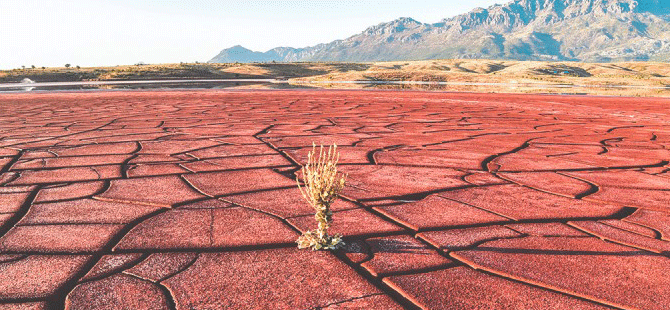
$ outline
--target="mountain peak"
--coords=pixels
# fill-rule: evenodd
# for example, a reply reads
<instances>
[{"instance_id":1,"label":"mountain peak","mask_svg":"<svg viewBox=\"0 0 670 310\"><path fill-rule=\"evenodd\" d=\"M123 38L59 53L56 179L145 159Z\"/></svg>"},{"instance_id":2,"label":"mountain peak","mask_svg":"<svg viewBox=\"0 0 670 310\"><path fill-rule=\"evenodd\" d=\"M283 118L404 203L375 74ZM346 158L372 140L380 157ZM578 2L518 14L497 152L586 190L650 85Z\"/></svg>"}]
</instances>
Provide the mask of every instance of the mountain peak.
<instances>
[{"instance_id":1,"label":"mountain peak","mask_svg":"<svg viewBox=\"0 0 670 310\"><path fill-rule=\"evenodd\" d=\"M363 32L366 35L375 35L390 34L404 31L404 30L417 28L423 26L424 24L415 20L415 19L408 17L402 17L395 20L389 22L381 23L375 26L370 27Z\"/></svg>"},{"instance_id":2,"label":"mountain peak","mask_svg":"<svg viewBox=\"0 0 670 310\"><path fill-rule=\"evenodd\" d=\"M560 60L591 61L670 60L670 0L515 0L507 3L494 5L487 8L478 8L435 24L425 24L409 17L403 17L367 28L361 33L346 39L304 48L276 48L265 53L253 52L238 46L223 51L211 62L252 61L380 61L456 58L510 59L521 60Z\"/></svg>"},{"instance_id":3,"label":"mountain peak","mask_svg":"<svg viewBox=\"0 0 670 310\"><path fill-rule=\"evenodd\" d=\"M421 24L421 23L414 19L410 17L401 17L397 19L393 22L396 22L404 24Z\"/></svg>"},{"instance_id":4,"label":"mountain peak","mask_svg":"<svg viewBox=\"0 0 670 310\"><path fill-rule=\"evenodd\" d=\"M228 49L226 49L230 52L236 51L237 52L250 52L252 51L240 45L236 45L232 47L231 47Z\"/></svg>"}]
</instances>

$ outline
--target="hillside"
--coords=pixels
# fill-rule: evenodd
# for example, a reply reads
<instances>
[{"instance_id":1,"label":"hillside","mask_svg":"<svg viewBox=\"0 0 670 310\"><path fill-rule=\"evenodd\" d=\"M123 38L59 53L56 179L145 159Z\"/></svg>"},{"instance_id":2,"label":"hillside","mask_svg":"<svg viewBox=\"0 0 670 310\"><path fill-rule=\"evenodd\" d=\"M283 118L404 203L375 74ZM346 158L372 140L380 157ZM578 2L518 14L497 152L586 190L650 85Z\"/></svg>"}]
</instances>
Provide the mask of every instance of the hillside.
<instances>
[{"instance_id":1,"label":"hillside","mask_svg":"<svg viewBox=\"0 0 670 310\"><path fill-rule=\"evenodd\" d=\"M202 79L268 79L279 78L284 84L254 84L249 88L268 87L371 88L411 88L479 92L582 93L586 94L640 96L670 96L670 67L670 63L645 62L595 63L455 59L444 60L349 63L322 62L231 64L160 64L136 66L73 68L20 69L0 71L0 83L19 82L25 78L38 82L63 81L108 81L190 79L196 81ZM447 88L436 85L383 85L353 84L346 81L415 81L452 83ZM570 88L542 87L550 84L569 85ZM504 85L485 85L499 83Z\"/></svg>"},{"instance_id":2,"label":"hillside","mask_svg":"<svg viewBox=\"0 0 670 310\"><path fill-rule=\"evenodd\" d=\"M279 47L263 53L252 51L240 46L225 49L209 61L213 63L248 62L341 61L356 62L437 59L493 59L600 62L631 61L666 61L670 59L670 2L665 0L516 0L506 4L476 9L468 13L445 19L438 23L428 24L409 18L403 18L373 26L358 34L346 39L304 48Z\"/></svg>"}]
</instances>

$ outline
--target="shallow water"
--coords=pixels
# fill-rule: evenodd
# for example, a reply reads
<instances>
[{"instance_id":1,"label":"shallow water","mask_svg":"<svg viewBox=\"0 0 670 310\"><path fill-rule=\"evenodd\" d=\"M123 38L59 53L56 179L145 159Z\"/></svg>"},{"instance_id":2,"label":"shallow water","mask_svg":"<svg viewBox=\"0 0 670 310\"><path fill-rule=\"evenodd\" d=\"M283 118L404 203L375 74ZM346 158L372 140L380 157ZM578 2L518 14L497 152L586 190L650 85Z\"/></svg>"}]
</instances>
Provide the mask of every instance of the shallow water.
<instances>
[{"instance_id":1,"label":"shallow water","mask_svg":"<svg viewBox=\"0 0 670 310\"><path fill-rule=\"evenodd\" d=\"M54 91L85 90L124 90L147 89L223 89L246 86L275 84L278 86L272 88L281 88L281 83L273 83L274 80L153 80L151 81L95 81L73 82L55 82L33 83L14 83L0 84L0 92Z\"/></svg>"},{"instance_id":2,"label":"shallow water","mask_svg":"<svg viewBox=\"0 0 670 310\"><path fill-rule=\"evenodd\" d=\"M119 90L154 89L219 89L242 88L284 89L317 88L349 88L404 90L456 91L503 91L540 90L545 89L564 94L589 94L593 90L605 91L630 89L663 92L670 91L670 86L618 85L582 85L560 84L520 83L489 83L455 82L409 81L321 81L293 82L289 84L286 80L266 79L237 79L235 80L168 80L124 81L84 81L66 82L10 83L0 84L0 92L54 91Z\"/></svg>"}]
</instances>

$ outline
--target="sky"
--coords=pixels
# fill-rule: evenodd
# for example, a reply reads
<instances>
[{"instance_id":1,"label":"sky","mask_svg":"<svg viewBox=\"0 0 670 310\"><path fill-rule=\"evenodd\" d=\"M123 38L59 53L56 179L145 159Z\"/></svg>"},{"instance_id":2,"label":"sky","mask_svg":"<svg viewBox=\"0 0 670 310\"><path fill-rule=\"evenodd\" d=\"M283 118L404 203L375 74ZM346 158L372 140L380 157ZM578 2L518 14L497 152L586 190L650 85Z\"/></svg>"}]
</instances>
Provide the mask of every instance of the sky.
<instances>
[{"instance_id":1,"label":"sky","mask_svg":"<svg viewBox=\"0 0 670 310\"><path fill-rule=\"evenodd\" d=\"M486 7L509 0L432 0L428 1L394 0L337 0L333 1L257 0L238 1L210 0L0 0L0 69L10 69L25 66L62 66L67 63L83 66L108 66L147 63L205 62L215 56L220 50L236 45L263 52L278 46L304 47L346 38L374 25L401 17L411 17L421 22L432 23L469 11L477 7Z\"/></svg>"}]
</instances>

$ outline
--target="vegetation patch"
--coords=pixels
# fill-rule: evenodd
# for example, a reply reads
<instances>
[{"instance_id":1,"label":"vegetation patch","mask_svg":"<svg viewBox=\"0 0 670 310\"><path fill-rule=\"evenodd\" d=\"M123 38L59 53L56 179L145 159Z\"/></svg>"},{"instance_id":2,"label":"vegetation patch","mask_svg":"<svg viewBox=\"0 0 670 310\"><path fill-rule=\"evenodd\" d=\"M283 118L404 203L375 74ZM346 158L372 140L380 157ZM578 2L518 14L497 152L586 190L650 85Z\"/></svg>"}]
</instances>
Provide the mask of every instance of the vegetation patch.
<instances>
[{"instance_id":1,"label":"vegetation patch","mask_svg":"<svg viewBox=\"0 0 670 310\"><path fill-rule=\"evenodd\" d=\"M319 227L315 230L305 232L297 241L299 249L310 248L313 250L322 250L337 249L345 245L340 235L330 236L328 230L332 222L332 212L330 208L331 204L338 198L339 194L345 185L346 176L338 173L337 166L339 155L336 144L328 148L327 153L320 145L318 158L315 158L316 152L316 147L313 143L313 149L308 155L308 160L306 165L302 167L302 172L304 183L304 187L300 186L300 182L297 180L299 188L304 198L316 211L315 218Z\"/></svg>"}]
</instances>

